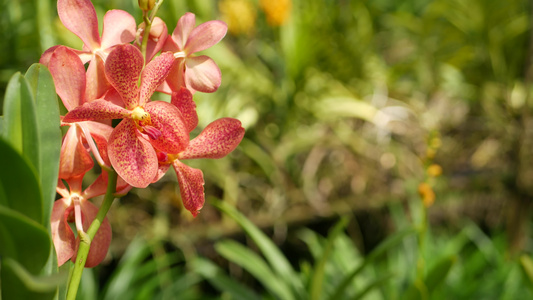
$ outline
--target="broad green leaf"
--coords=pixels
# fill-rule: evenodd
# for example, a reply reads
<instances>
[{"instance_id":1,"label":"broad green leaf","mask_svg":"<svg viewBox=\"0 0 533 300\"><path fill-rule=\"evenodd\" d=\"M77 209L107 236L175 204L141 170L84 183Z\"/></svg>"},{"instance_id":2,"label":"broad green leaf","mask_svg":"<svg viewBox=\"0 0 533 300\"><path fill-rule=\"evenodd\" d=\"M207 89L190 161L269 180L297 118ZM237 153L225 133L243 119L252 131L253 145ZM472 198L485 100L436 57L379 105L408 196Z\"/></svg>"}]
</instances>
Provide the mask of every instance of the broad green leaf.
<instances>
[{"instance_id":1,"label":"broad green leaf","mask_svg":"<svg viewBox=\"0 0 533 300\"><path fill-rule=\"evenodd\" d=\"M305 291L303 287L303 283L299 280L295 271L290 264L288 260L274 243L258 228L254 224L232 207L224 202L218 201L213 201L213 205L236 221L250 237L258 247L276 274L286 282L289 283L294 292L302 297L305 295Z\"/></svg>"},{"instance_id":2,"label":"broad green leaf","mask_svg":"<svg viewBox=\"0 0 533 300\"><path fill-rule=\"evenodd\" d=\"M206 259L200 258L196 258L189 263L192 271L202 276L220 291L227 293L231 296L231 299L240 300L245 300L262 299L256 293L236 280L234 280L227 276L222 269L212 262Z\"/></svg>"},{"instance_id":3,"label":"broad green leaf","mask_svg":"<svg viewBox=\"0 0 533 300\"><path fill-rule=\"evenodd\" d=\"M44 227L34 221L29 219L25 216L15 211L5 207L0 207L0 257L5 258L10 257L17 261L27 270L33 274L38 274L45 264L49 256L51 244L50 236Z\"/></svg>"},{"instance_id":4,"label":"broad green leaf","mask_svg":"<svg viewBox=\"0 0 533 300\"><path fill-rule=\"evenodd\" d=\"M67 279L67 274L58 274L54 276L44 277L37 277L28 272L25 268L12 258L7 257L2 259L0 267L1 272L0 276L1 286L1 292L0 297L3 299L37 299L41 300L54 299L59 284Z\"/></svg>"},{"instance_id":5,"label":"broad green leaf","mask_svg":"<svg viewBox=\"0 0 533 300\"><path fill-rule=\"evenodd\" d=\"M333 300L341 298L343 294L346 289L350 284L355 277L362 272L365 267L370 264L376 259L385 253L393 247L399 243L408 236L415 234L417 232L415 228L410 228L403 231L398 232L389 237L384 241L369 254L361 265L355 269L350 273L346 276L336 289L335 292L329 299Z\"/></svg>"},{"instance_id":6,"label":"broad green leaf","mask_svg":"<svg viewBox=\"0 0 533 300\"><path fill-rule=\"evenodd\" d=\"M35 171L25 158L20 155L15 149L0 137L0 166L2 166L0 173L0 204L18 212L41 224L43 223L42 210L42 205L41 194Z\"/></svg>"},{"instance_id":7,"label":"broad green leaf","mask_svg":"<svg viewBox=\"0 0 533 300\"><path fill-rule=\"evenodd\" d=\"M529 288L533 290L533 261L528 255L524 254L520 256L520 264L525 275L528 280L527 280Z\"/></svg>"},{"instance_id":8,"label":"broad green leaf","mask_svg":"<svg viewBox=\"0 0 533 300\"><path fill-rule=\"evenodd\" d=\"M26 80L20 73L16 73L11 78L8 84L4 100L4 132L3 136L11 145L31 162L37 171L39 167L39 137L37 131L37 120L35 110L33 95Z\"/></svg>"},{"instance_id":9,"label":"broad green leaf","mask_svg":"<svg viewBox=\"0 0 533 300\"><path fill-rule=\"evenodd\" d=\"M290 289L283 281L272 272L272 270L261 257L251 250L236 242L231 240L225 240L216 244L215 248L220 255L232 262L240 266L254 276L257 280L263 284L263 286L279 299L294 299Z\"/></svg>"},{"instance_id":10,"label":"broad green leaf","mask_svg":"<svg viewBox=\"0 0 533 300\"><path fill-rule=\"evenodd\" d=\"M39 172L43 198L43 214L44 220L49 220L53 204L56 194L57 178L59 166L59 159L61 147L61 137L59 107L52 76L44 65L38 64L33 64L28 70L25 76L33 93L35 100L37 123L37 127L39 139Z\"/></svg>"},{"instance_id":11,"label":"broad green leaf","mask_svg":"<svg viewBox=\"0 0 533 300\"><path fill-rule=\"evenodd\" d=\"M328 239L320 260L316 263L311 281L310 292L311 299L316 300L321 299L322 294L322 290L325 276L325 269L327 260L328 260L333 249L334 243L338 235L344 230L348 223L348 218L344 217L331 229L328 235Z\"/></svg>"}]
</instances>

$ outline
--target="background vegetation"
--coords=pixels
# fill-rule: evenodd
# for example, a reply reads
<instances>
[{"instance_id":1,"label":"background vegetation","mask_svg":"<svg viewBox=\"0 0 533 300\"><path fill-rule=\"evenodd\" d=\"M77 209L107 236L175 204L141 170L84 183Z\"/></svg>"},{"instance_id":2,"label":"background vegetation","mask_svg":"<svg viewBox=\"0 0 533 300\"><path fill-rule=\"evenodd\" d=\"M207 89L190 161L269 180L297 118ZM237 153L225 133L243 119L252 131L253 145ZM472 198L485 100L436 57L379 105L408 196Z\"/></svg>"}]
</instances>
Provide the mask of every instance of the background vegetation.
<instances>
[{"instance_id":1,"label":"background vegetation","mask_svg":"<svg viewBox=\"0 0 533 300\"><path fill-rule=\"evenodd\" d=\"M172 172L150 189L136 190L116 201L109 214L114 234L112 248L104 265L84 274L83 299L117 299L175 298L192 299L223 296L229 299L359 299L512 299L533 297L533 271L530 215L533 193L533 104L531 82L533 78L532 7L530 1L454 0L365 1L361 0L290 1L226 0L166 0L159 14L172 32L179 17L189 10L197 15L197 23L215 19L227 21L230 30L223 42L204 52L215 60L222 70L222 86L215 94L195 94L201 129L218 117L229 116L241 119L247 132L242 143L229 157L214 161L190 161L190 165L204 169L208 203L195 220L181 207L177 182ZM81 41L62 26L55 9L55 1L2 1L0 12L0 88L2 95L13 72L24 72L49 47L58 43L81 49ZM100 20L108 9L123 9L142 21L134 0L94 1Z\"/></svg>"}]
</instances>

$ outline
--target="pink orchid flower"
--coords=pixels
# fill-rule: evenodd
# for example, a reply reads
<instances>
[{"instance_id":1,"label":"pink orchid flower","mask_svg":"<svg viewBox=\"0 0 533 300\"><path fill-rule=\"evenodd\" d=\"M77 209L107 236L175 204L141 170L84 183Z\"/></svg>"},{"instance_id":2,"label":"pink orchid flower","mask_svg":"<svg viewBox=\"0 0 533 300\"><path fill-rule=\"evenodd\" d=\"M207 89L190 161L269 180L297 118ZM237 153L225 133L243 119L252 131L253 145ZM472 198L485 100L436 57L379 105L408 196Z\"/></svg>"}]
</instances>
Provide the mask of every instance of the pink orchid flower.
<instances>
[{"instance_id":1,"label":"pink orchid flower","mask_svg":"<svg viewBox=\"0 0 533 300\"><path fill-rule=\"evenodd\" d=\"M89 102L70 111L64 118L63 122L76 122L93 120L118 119L123 119L113 130L108 141L108 154L112 165L120 177L132 186L143 188L150 184L157 174L158 162L154 147L163 152L172 153L178 153L184 150L188 144L188 134L178 108L171 104L163 101L149 101L152 94L167 76L170 69L174 63L174 58L172 52L165 52L153 60L143 69L144 61L141 53L134 45L118 45L109 55L106 62L105 73L111 83L123 100L125 108L104 99L99 99ZM141 77L140 87L136 85Z\"/></svg>"},{"instance_id":2,"label":"pink orchid flower","mask_svg":"<svg viewBox=\"0 0 533 300\"><path fill-rule=\"evenodd\" d=\"M188 210L196 217L203 206L205 201L204 190L204 183L203 174L201 170L190 167L181 162L181 160L205 158L217 159L226 156L236 148L242 139L245 132L239 120L231 118L223 118L210 123L198 136L191 140L186 149L179 153L175 154L170 154L162 152L158 152L159 165L159 173L157 180L164 175L171 165L174 167L180 187L180 192L184 206ZM192 94L185 89L181 89L179 93L174 93L172 99L173 104L180 108L185 121L185 125L189 132L196 127L198 120L195 109L195 105L192 99Z\"/></svg>"},{"instance_id":3,"label":"pink orchid flower","mask_svg":"<svg viewBox=\"0 0 533 300\"><path fill-rule=\"evenodd\" d=\"M98 29L98 21L95 9L90 0L58 0L57 7L59 17L64 26L79 37L84 42L83 50L74 50L85 63L90 61L86 76L87 78L86 98L91 100L102 96L109 87L109 84L104 74L104 63L109 53L115 45L129 43L135 39L136 27L135 19L127 12L120 10L110 10L104 15L102 36L100 37ZM40 63L47 65L50 58L53 53L58 46L54 46L46 51L41 58Z\"/></svg>"},{"instance_id":4,"label":"pink orchid flower","mask_svg":"<svg viewBox=\"0 0 533 300\"><path fill-rule=\"evenodd\" d=\"M113 129L111 126L97 122L88 121L75 124L62 123L62 126L71 126L63 138L60 159L59 178L66 179L83 175L92 168L94 164L89 152L92 152L99 164L103 166L111 166L107 157L107 142ZM49 68L55 84L56 91L62 100L64 105L69 111L85 103L85 91L86 85L85 70L83 64L77 55L71 50L66 47L58 47L51 56L49 64Z\"/></svg>"},{"instance_id":5,"label":"pink orchid flower","mask_svg":"<svg viewBox=\"0 0 533 300\"><path fill-rule=\"evenodd\" d=\"M216 20L207 22L195 27L195 15L191 13L187 13L180 18L175 29L170 37L166 41L162 51L172 51L178 62L172 69L166 81L166 85L161 86L161 91L169 94L179 91L182 86L194 93L196 91L208 93L216 91L221 83L221 73L219 68L215 62L207 56L195 56L192 54L206 49L218 43L225 35L227 31L227 26L224 22Z\"/></svg>"},{"instance_id":6,"label":"pink orchid flower","mask_svg":"<svg viewBox=\"0 0 533 300\"><path fill-rule=\"evenodd\" d=\"M82 192L81 187L83 175L67 180L69 187L68 190L60 180L58 183L57 191L63 198L55 201L52 209L51 220L51 230L53 243L57 252L58 265L60 266L70 259L74 262L76 258L77 250L79 243L79 237L75 237L74 233L68 223L74 222L77 230L85 232L97 215L98 208L87 199L89 199L105 193L107 184L102 184L92 185ZM106 217L91 243L90 251L88 255L85 267L91 268L99 264L105 257L110 244L112 234L111 227Z\"/></svg>"}]
</instances>

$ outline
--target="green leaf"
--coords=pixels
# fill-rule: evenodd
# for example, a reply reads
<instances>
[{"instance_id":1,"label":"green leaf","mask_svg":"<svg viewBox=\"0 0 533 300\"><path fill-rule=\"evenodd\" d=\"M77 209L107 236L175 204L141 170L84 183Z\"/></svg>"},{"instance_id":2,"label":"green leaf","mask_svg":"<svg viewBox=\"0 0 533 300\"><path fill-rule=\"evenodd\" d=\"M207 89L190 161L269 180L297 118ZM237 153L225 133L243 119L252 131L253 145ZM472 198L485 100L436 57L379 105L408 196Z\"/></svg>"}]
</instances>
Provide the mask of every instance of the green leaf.
<instances>
[{"instance_id":1,"label":"green leaf","mask_svg":"<svg viewBox=\"0 0 533 300\"><path fill-rule=\"evenodd\" d=\"M28 70L25 75L27 81L34 94L36 111L38 136L39 136L39 163L40 181L42 189L43 201L43 214L44 220L49 220L53 204L56 194L57 178L59 167L59 161L61 146L61 136L59 107L52 76L46 67L40 64L33 64Z\"/></svg>"},{"instance_id":2,"label":"green leaf","mask_svg":"<svg viewBox=\"0 0 533 300\"><path fill-rule=\"evenodd\" d=\"M20 213L41 224L43 221L41 194L35 171L31 165L11 146L7 142L0 138L0 166L2 166L0 173L0 205L10 208Z\"/></svg>"},{"instance_id":3,"label":"green leaf","mask_svg":"<svg viewBox=\"0 0 533 300\"><path fill-rule=\"evenodd\" d=\"M68 276L66 272L55 274L51 276L35 276L27 271L23 266L13 259L7 257L2 260L2 296L6 299L51 299L55 296L58 286L66 281Z\"/></svg>"},{"instance_id":4,"label":"green leaf","mask_svg":"<svg viewBox=\"0 0 533 300\"><path fill-rule=\"evenodd\" d=\"M232 262L240 266L254 276L258 281L262 283L265 288L280 299L294 299L290 289L283 281L272 272L272 270L261 257L251 250L236 242L231 240L224 240L216 244L215 248L220 255Z\"/></svg>"},{"instance_id":5,"label":"green leaf","mask_svg":"<svg viewBox=\"0 0 533 300\"><path fill-rule=\"evenodd\" d=\"M291 287L295 293L303 298L305 297L305 292L302 281L298 277L288 260L274 243L258 228L254 224L232 207L224 202L220 201L213 201L213 205L236 221L250 237L258 247L274 271L281 279L290 284Z\"/></svg>"},{"instance_id":6,"label":"green leaf","mask_svg":"<svg viewBox=\"0 0 533 300\"><path fill-rule=\"evenodd\" d=\"M20 263L26 270L35 275L39 273L45 264L49 256L51 244L50 236L44 227L29 219L25 216L15 211L5 207L0 207L0 257L5 258L9 257ZM5 283L2 281L2 285Z\"/></svg>"},{"instance_id":7,"label":"green leaf","mask_svg":"<svg viewBox=\"0 0 533 300\"><path fill-rule=\"evenodd\" d=\"M31 274L21 265L16 261L8 257L1 260L1 272L0 276L1 284L1 293L0 297L4 299L37 299L41 300L54 299L59 284L67 279L66 273L58 274L46 277L36 277Z\"/></svg>"},{"instance_id":8,"label":"green leaf","mask_svg":"<svg viewBox=\"0 0 533 300\"><path fill-rule=\"evenodd\" d=\"M325 269L326 263L333 249L334 243L338 235L344 230L348 223L348 218L344 217L331 229L328 235L328 239L324 250L320 259L315 266L311 282L311 288L310 293L311 299L316 300L321 299L322 293L322 289L324 281L325 273Z\"/></svg>"},{"instance_id":9,"label":"green leaf","mask_svg":"<svg viewBox=\"0 0 533 300\"><path fill-rule=\"evenodd\" d=\"M442 259L434 266L430 270L424 280L424 282L416 281L408 288L402 296L402 299L425 299L430 296L434 291L446 278L451 268L455 263L457 259L456 255L452 255Z\"/></svg>"},{"instance_id":10,"label":"green leaf","mask_svg":"<svg viewBox=\"0 0 533 300\"><path fill-rule=\"evenodd\" d=\"M227 276L222 269L212 262L206 259L200 258L195 258L190 264L192 271L200 275L210 282L215 287L219 290L229 294L231 299L240 300L245 300L260 299L259 295L247 287Z\"/></svg>"},{"instance_id":11,"label":"green leaf","mask_svg":"<svg viewBox=\"0 0 533 300\"><path fill-rule=\"evenodd\" d=\"M529 285L528 283L529 288L533 290L533 261L528 255L524 254L520 256L520 265L525 275L528 280Z\"/></svg>"},{"instance_id":12,"label":"green leaf","mask_svg":"<svg viewBox=\"0 0 533 300\"><path fill-rule=\"evenodd\" d=\"M33 95L26 80L20 73L16 73L11 78L8 84L4 100L4 129L3 136L7 142L8 140L14 148L31 162L37 171L39 167L39 147L37 129L37 123Z\"/></svg>"},{"instance_id":13,"label":"green leaf","mask_svg":"<svg viewBox=\"0 0 533 300\"><path fill-rule=\"evenodd\" d=\"M376 259L385 253L408 236L416 233L417 232L415 228L410 228L403 231L398 232L389 237L384 241L369 254L361 265L355 269L350 273L346 276L336 289L335 292L329 299L333 300L341 298L343 294L346 289L357 275L360 274L365 267L370 264Z\"/></svg>"},{"instance_id":14,"label":"green leaf","mask_svg":"<svg viewBox=\"0 0 533 300\"><path fill-rule=\"evenodd\" d=\"M375 280L370 283L353 297L352 299L354 300L359 299L364 299L364 295L365 296L371 291L375 288L380 286L384 284L385 282L393 277L393 274L387 274Z\"/></svg>"}]
</instances>

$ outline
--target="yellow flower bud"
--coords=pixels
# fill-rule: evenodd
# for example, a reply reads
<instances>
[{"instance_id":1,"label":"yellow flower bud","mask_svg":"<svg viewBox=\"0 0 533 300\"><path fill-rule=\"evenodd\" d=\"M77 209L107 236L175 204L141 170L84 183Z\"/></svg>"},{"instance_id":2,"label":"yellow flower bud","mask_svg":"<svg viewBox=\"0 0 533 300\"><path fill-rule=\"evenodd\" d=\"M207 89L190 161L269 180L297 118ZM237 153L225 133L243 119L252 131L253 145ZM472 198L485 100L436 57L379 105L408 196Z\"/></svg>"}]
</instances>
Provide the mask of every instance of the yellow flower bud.
<instances>
[{"instance_id":1,"label":"yellow flower bud","mask_svg":"<svg viewBox=\"0 0 533 300\"><path fill-rule=\"evenodd\" d=\"M434 202L436 197L434 192L432 188L428 183L424 182L423 182L419 184L418 188L418 192L420 196L421 197L425 207L430 207Z\"/></svg>"},{"instance_id":2,"label":"yellow flower bud","mask_svg":"<svg viewBox=\"0 0 533 300\"><path fill-rule=\"evenodd\" d=\"M155 5L155 0L138 0L138 4L141 10L146 11L152 10Z\"/></svg>"},{"instance_id":3,"label":"yellow flower bud","mask_svg":"<svg viewBox=\"0 0 533 300\"><path fill-rule=\"evenodd\" d=\"M442 168L440 165L436 164L431 164L427 169L427 174L431 177L437 177L441 175L442 173Z\"/></svg>"}]
</instances>

